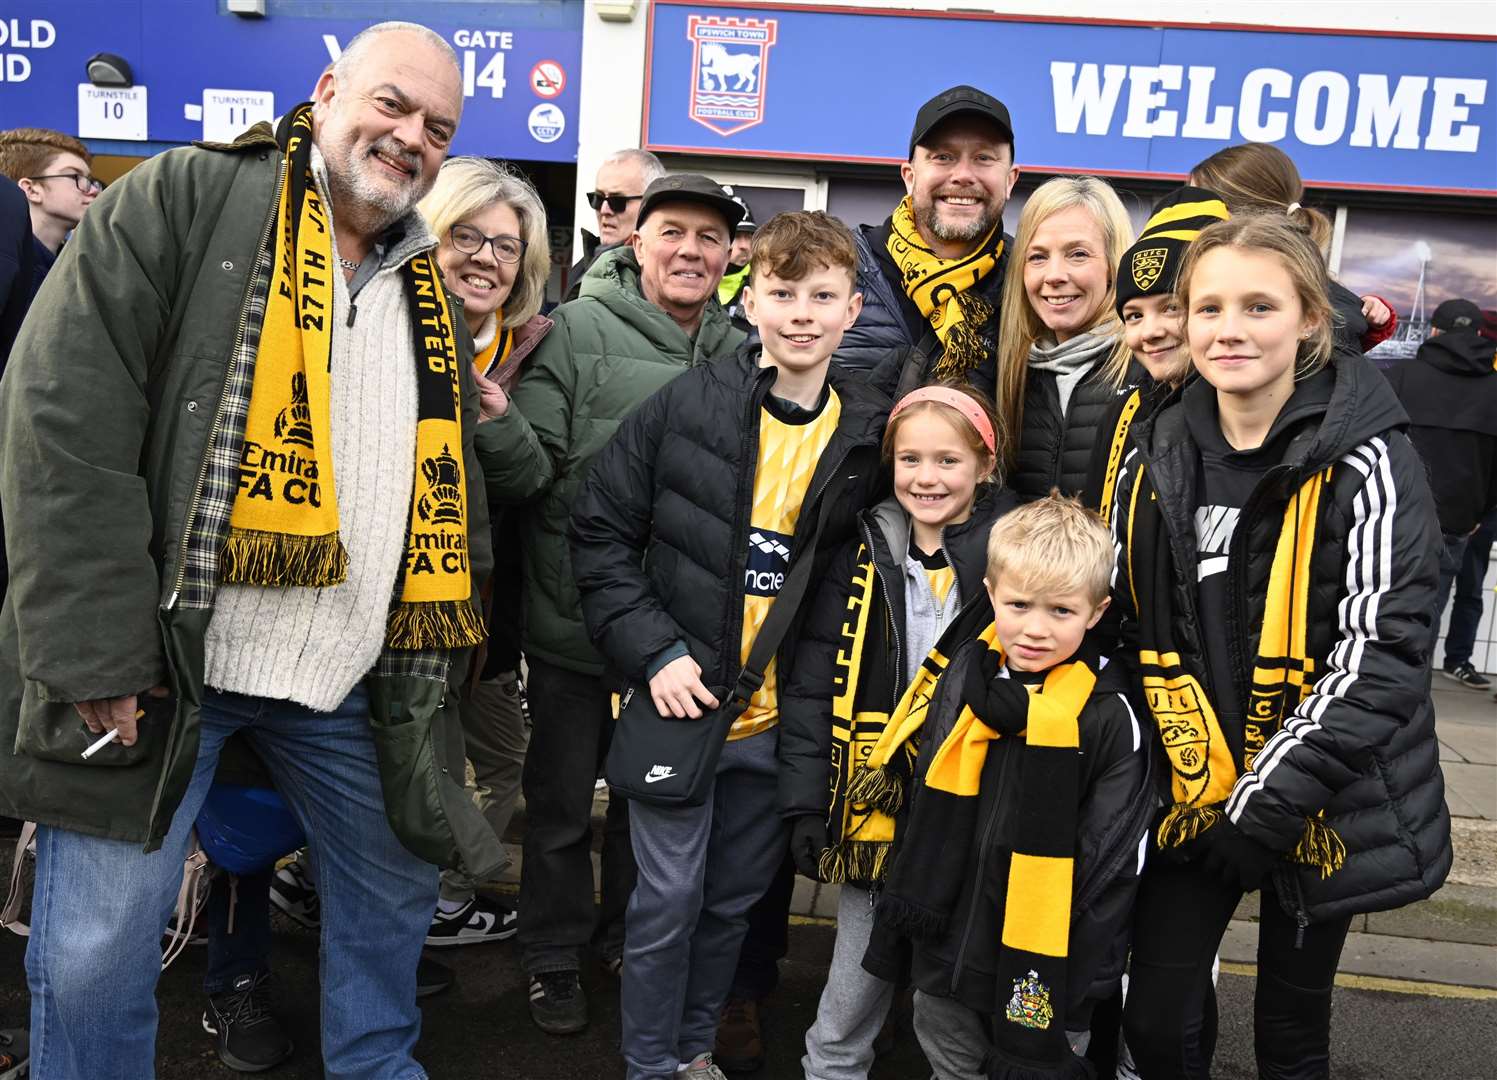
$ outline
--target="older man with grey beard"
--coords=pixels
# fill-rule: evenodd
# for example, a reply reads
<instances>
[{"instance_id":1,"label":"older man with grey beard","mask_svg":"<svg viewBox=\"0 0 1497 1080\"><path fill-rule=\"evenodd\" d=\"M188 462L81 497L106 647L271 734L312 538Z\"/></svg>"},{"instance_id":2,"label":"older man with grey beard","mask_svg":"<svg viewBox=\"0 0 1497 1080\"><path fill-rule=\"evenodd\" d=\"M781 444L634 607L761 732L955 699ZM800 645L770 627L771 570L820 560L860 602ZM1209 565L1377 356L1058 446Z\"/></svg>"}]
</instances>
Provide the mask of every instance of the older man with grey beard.
<instances>
[{"instance_id":1,"label":"older man with grey beard","mask_svg":"<svg viewBox=\"0 0 1497 1080\"><path fill-rule=\"evenodd\" d=\"M308 837L323 893L322 1048L327 1076L350 1080L425 1077L411 1055L421 1027L415 1000L416 962L436 904L437 863L490 873L503 854L458 782L432 763L448 760L445 700L482 628L472 601L490 562L485 505L471 442L478 415L468 336L458 333L431 254L436 242L413 207L434 181L461 116L461 74L450 46L424 26L386 22L362 32L317 83L313 100L223 146L175 150L143 164L99 198L38 295L0 388L0 494L16 527L9 539L13 581L0 618L0 812L38 822L34 924L26 961L33 1004L31 1075L47 1080L153 1076L160 938L181 881L190 835L226 739L242 733L258 752ZM56 355L71 357L67 408L57 408Z\"/></svg>"},{"instance_id":2,"label":"older man with grey beard","mask_svg":"<svg viewBox=\"0 0 1497 1080\"><path fill-rule=\"evenodd\" d=\"M856 229L859 254L858 287L865 301L858 321L845 337L835 362L875 374L895 399L924 382L963 378L991 395L995 386L999 302L1012 239L1003 234L1002 213L1019 174L1014 162L1014 135L1007 107L995 98L971 86L956 86L935 96L919 108L910 138L908 161L899 168L907 195L883 224ZM899 363L888 364L892 352Z\"/></svg>"}]
</instances>

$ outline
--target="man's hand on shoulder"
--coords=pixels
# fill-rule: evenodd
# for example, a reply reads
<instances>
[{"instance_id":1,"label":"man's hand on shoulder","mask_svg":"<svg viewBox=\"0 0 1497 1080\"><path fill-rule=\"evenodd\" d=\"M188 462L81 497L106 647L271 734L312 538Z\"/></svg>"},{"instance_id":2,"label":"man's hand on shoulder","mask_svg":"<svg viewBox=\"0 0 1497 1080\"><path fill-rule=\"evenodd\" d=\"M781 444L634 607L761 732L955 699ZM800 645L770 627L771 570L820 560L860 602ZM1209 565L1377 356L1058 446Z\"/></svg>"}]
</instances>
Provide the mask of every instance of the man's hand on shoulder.
<instances>
[{"instance_id":1,"label":"man's hand on shoulder","mask_svg":"<svg viewBox=\"0 0 1497 1080\"><path fill-rule=\"evenodd\" d=\"M138 737L137 698L142 695L127 695L118 697L80 702L75 703L75 708L91 732L97 735L117 728L120 732L119 741L123 746L133 746ZM145 696L156 698L166 697L169 691L163 686L155 686L145 692Z\"/></svg>"}]
</instances>

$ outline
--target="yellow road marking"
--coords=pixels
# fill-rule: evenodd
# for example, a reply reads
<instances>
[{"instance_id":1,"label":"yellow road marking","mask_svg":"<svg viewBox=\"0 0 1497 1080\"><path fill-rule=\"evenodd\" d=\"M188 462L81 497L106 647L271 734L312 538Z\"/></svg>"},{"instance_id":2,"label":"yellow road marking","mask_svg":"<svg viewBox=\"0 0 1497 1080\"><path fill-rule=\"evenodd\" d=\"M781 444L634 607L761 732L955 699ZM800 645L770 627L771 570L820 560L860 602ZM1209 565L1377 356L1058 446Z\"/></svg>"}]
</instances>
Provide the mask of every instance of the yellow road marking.
<instances>
[{"instance_id":1,"label":"yellow road marking","mask_svg":"<svg viewBox=\"0 0 1497 1080\"><path fill-rule=\"evenodd\" d=\"M1497 989L1388 978L1348 973L1337 973L1334 984L1342 988L1408 994L1441 998L1475 1000L1497 1000ZM1221 962L1220 967L1222 972L1234 975L1252 977L1256 976L1256 965L1233 962Z\"/></svg>"}]
</instances>

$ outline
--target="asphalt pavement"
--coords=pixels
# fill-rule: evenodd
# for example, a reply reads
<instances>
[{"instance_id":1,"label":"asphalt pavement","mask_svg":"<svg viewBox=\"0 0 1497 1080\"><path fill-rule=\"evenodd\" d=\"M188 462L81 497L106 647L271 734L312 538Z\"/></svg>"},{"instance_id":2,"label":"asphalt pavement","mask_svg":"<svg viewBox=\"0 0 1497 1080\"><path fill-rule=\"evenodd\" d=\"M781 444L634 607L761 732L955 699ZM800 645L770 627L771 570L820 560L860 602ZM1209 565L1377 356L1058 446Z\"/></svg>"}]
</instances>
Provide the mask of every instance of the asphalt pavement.
<instances>
[{"instance_id":1,"label":"asphalt pavement","mask_svg":"<svg viewBox=\"0 0 1497 1080\"><path fill-rule=\"evenodd\" d=\"M436 958L454 968L459 979L452 989L423 1003L424 1030L417 1054L434 1080L615 1080L624 1075L618 1054L618 983L595 968L584 975L594 1020L586 1033L561 1039L544 1035L529 1023L524 980L512 941L443 951ZM1491 1076L1497 1037L1497 991L1402 983L1392 992L1377 981L1347 975L1348 985L1337 987L1333 1028L1334 1076L1339 1080L1404 1080L1433 1077L1456 1080ZM770 1060L757 1076L766 1080L799 1080L803 1033L813 1019L835 932L825 923L801 921L791 931L791 957L783 964L782 984L769 1003L765 1026ZM161 979L159 1080L226 1080L235 1075L216 1062L211 1038L201 1031L203 949L192 949ZM275 954L286 1022L299 1047L292 1061L265 1075L281 1080L318 1080L316 937L277 916ZM1251 1031L1252 976L1233 964L1221 974L1220 1037L1214 1075L1222 1080L1254 1078ZM0 1015L16 1018L25 1010L21 939L4 934L0 949ZM904 1031L893 1053L876 1064L871 1080L922 1080L930 1074L911 1033Z\"/></svg>"}]
</instances>

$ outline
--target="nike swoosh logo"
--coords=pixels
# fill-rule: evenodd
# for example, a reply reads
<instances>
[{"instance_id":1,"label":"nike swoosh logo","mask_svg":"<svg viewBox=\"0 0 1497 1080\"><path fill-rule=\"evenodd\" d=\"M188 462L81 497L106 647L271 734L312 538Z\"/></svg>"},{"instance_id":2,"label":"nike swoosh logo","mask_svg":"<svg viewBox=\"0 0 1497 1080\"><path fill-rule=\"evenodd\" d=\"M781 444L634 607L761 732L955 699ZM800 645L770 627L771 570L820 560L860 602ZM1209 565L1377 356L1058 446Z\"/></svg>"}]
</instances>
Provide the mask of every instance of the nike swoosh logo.
<instances>
[{"instance_id":1,"label":"nike swoosh logo","mask_svg":"<svg viewBox=\"0 0 1497 1080\"><path fill-rule=\"evenodd\" d=\"M647 774L645 777L645 782L650 784L674 777L676 775L673 770L662 774Z\"/></svg>"}]
</instances>

